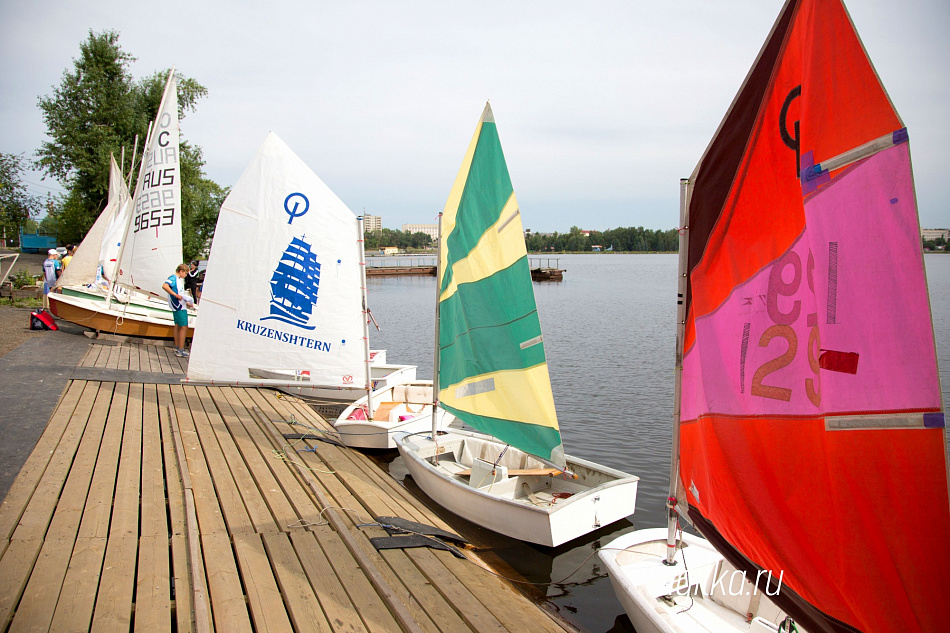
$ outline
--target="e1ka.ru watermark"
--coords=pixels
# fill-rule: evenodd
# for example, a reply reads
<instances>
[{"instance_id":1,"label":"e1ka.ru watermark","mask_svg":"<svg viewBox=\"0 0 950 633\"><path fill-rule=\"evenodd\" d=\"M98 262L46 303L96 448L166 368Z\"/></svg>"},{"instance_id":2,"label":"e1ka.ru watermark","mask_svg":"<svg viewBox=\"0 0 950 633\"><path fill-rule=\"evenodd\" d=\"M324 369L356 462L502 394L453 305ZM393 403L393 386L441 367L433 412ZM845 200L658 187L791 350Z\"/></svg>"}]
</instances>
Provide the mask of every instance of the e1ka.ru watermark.
<instances>
[{"instance_id":1,"label":"e1ka.ru watermark","mask_svg":"<svg viewBox=\"0 0 950 633\"><path fill-rule=\"evenodd\" d=\"M717 586L719 595L741 596L747 594L746 586L748 582L746 572L738 570L724 570L714 581L710 589L710 595L717 595ZM759 570L756 575L755 583L752 583L752 590L751 595L757 595L760 579L765 578L764 593L768 596L777 596L780 592L784 576L784 569L780 572L774 593L769 589L773 584L773 575L771 570ZM690 587L684 584L674 592L680 595L687 595L690 591Z\"/></svg>"}]
</instances>

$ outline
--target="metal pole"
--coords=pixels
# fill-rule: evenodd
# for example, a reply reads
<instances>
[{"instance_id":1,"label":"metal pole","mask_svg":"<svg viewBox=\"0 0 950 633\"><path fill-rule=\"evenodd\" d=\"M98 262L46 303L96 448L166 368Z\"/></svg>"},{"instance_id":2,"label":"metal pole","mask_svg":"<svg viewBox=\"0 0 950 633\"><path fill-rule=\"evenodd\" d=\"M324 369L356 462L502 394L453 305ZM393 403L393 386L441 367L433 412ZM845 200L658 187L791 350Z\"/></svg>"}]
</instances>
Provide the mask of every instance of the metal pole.
<instances>
[{"instance_id":1,"label":"metal pole","mask_svg":"<svg viewBox=\"0 0 950 633\"><path fill-rule=\"evenodd\" d=\"M437 256L435 316L434 323L434 336L435 340L434 351L432 389L432 438L433 442L437 441L438 422L437 422L439 378L439 368L440 346L439 325L442 263L441 258L443 236L441 231L443 214L441 211L438 216L438 233Z\"/></svg>"},{"instance_id":2,"label":"metal pole","mask_svg":"<svg viewBox=\"0 0 950 633\"><path fill-rule=\"evenodd\" d=\"M668 501L668 521L667 554L664 564L675 565L677 516L677 502L679 471L679 430L681 411L680 405L686 312L686 299L688 280L688 222L688 201L691 184L688 179L681 179L680 186L679 262L678 267L676 341L674 372L674 398L672 434L670 485Z\"/></svg>"},{"instance_id":3,"label":"metal pole","mask_svg":"<svg viewBox=\"0 0 950 633\"><path fill-rule=\"evenodd\" d=\"M367 420L373 420L372 389L371 369L370 367L369 318L365 264L364 233L364 216L357 217L359 260L361 279L361 290L363 314L363 338L365 377L367 404Z\"/></svg>"}]
</instances>

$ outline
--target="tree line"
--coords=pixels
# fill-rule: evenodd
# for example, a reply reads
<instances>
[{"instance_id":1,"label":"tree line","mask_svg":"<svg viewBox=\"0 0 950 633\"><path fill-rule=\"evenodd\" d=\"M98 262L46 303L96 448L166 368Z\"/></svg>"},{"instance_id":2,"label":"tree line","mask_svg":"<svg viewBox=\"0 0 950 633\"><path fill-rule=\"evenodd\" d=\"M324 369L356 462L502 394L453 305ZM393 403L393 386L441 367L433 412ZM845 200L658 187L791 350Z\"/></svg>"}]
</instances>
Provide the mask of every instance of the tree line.
<instances>
[{"instance_id":1,"label":"tree line","mask_svg":"<svg viewBox=\"0 0 950 633\"><path fill-rule=\"evenodd\" d=\"M676 228L664 231L647 229L641 227L631 227L611 229L604 231L590 231L587 236L577 226L573 226L568 233L544 235L535 233L526 236L526 245L529 252L592 252L596 246L602 251L641 252L674 252L678 250L679 236Z\"/></svg>"},{"instance_id":2,"label":"tree line","mask_svg":"<svg viewBox=\"0 0 950 633\"><path fill-rule=\"evenodd\" d=\"M157 116L168 70L160 70L136 81L128 69L135 58L121 48L116 31L94 32L90 30L88 38L80 44L80 53L50 95L40 97L38 102L50 139L37 149L31 161L23 155L0 154L0 224L8 236L15 235L20 227L28 229L44 208L48 216L39 223L39 231L57 236L59 243L79 243L105 207L108 199L110 155L115 155L126 175L137 172L138 165L132 165L133 149L138 138L137 160L141 158L149 123ZM228 190L204 176L202 150L182 137L180 141L183 251L185 259L192 259L205 250L213 235L219 210ZM176 72L178 83L179 119L195 110L198 100L207 95L207 90L195 80ZM23 182L23 175L30 167L59 182L65 192L42 199L29 194Z\"/></svg>"}]
</instances>

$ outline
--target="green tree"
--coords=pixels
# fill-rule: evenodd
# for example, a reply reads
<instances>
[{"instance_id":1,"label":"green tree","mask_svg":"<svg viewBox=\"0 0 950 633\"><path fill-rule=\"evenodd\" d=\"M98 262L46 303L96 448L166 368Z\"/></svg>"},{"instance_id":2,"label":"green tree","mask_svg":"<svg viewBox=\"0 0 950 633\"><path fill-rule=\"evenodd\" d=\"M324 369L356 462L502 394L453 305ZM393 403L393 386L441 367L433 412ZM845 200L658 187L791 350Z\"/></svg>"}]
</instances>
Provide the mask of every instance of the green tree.
<instances>
[{"instance_id":1,"label":"green tree","mask_svg":"<svg viewBox=\"0 0 950 633\"><path fill-rule=\"evenodd\" d=\"M107 203L110 155L121 156L122 148L126 148L126 160L131 161L131 151L138 137L138 157L142 156L142 146L150 123L157 114L168 72L157 72L136 83L128 68L135 58L120 48L116 31L90 32L87 39L80 44L80 56L73 60L73 68L64 72L60 85L48 96L40 98L39 103L50 139L37 152L36 166L61 183L68 193L53 214L57 216L58 236L62 242L79 242ZM182 139L180 150L184 256L190 259L203 251L213 231L218 209L226 191L204 176L201 150ZM197 82L178 73L179 118L184 118L186 112L195 111L197 100L207 95L207 90ZM126 173L135 166L127 164L122 166Z\"/></svg>"},{"instance_id":2,"label":"green tree","mask_svg":"<svg viewBox=\"0 0 950 633\"><path fill-rule=\"evenodd\" d=\"M27 160L21 155L0 153L0 235L8 239L18 234L20 228L24 228L28 221L37 215L41 206L40 200L29 193L22 179L22 174L27 170Z\"/></svg>"}]
</instances>

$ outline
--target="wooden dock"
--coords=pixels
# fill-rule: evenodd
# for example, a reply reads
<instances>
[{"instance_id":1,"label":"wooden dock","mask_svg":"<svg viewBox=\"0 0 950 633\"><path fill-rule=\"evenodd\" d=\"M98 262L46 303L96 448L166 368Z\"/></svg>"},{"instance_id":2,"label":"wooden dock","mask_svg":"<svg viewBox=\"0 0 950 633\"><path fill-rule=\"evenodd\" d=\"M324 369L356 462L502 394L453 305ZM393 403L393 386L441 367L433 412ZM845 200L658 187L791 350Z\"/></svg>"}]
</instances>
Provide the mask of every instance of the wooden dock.
<instances>
[{"instance_id":1,"label":"wooden dock","mask_svg":"<svg viewBox=\"0 0 950 633\"><path fill-rule=\"evenodd\" d=\"M486 569L476 553L467 549L465 561L449 552L425 548L376 551L369 538L387 535L373 517L396 516L446 529L447 525L362 453L321 441L298 442L291 447L282 435L303 432L287 420L327 429L326 423L301 401L267 390L180 385L186 364L163 346L91 344L65 389L47 427L0 507L0 631L152 631L205 632L278 631L371 632L563 631L572 629Z\"/></svg>"}]
</instances>

